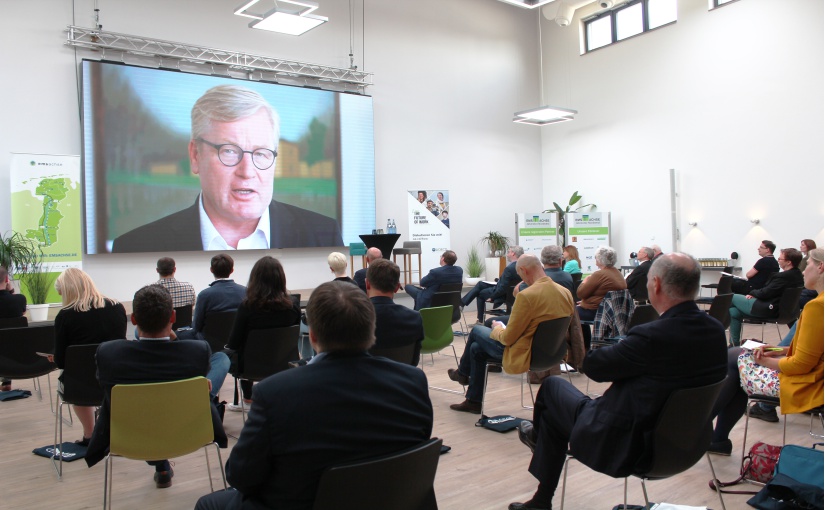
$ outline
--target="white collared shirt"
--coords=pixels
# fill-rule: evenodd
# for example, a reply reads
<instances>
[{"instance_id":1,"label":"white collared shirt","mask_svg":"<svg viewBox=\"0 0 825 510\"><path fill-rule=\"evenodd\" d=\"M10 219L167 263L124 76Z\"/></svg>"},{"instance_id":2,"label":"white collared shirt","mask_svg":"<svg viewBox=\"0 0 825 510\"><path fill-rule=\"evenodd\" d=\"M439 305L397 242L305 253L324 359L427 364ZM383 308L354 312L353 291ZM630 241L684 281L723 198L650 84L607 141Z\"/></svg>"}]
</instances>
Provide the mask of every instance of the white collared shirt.
<instances>
[{"instance_id":1,"label":"white collared shirt","mask_svg":"<svg viewBox=\"0 0 825 510\"><path fill-rule=\"evenodd\" d=\"M200 233L203 247L207 251L214 251L235 250L235 248L229 246L216 229L206 213L203 204L203 198L201 193L199 200ZM270 217L269 208L267 205L259 221L255 231L247 237L239 240L237 250L254 249L268 249L270 245Z\"/></svg>"}]
</instances>

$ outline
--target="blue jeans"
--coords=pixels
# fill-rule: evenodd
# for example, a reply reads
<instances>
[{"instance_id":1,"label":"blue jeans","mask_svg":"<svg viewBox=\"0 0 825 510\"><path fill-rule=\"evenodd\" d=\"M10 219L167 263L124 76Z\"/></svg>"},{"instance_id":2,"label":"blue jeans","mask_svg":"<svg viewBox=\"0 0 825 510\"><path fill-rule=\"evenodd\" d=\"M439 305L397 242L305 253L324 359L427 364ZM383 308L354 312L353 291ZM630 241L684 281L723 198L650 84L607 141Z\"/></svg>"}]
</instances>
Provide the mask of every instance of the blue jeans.
<instances>
[{"instance_id":1,"label":"blue jeans","mask_svg":"<svg viewBox=\"0 0 825 510\"><path fill-rule=\"evenodd\" d=\"M211 381L212 388L209 394L213 397L217 395L223 384L229 371L230 365L230 358L223 352L217 352L212 354L210 361L210 368L206 376L207 379Z\"/></svg>"},{"instance_id":2,"label":"blue jeans","mask_svg":"<svg viewBox=\"0 0 825 510\"><path fill-rule=\"evenodd\" d=\"M740 345L743 317L746 315L753 315L752 308L757 299L747 299L744 295L734 294L730 310L731 321L730 326L730 339L731 345L736 346Z\"/></svg>"},{"instance_id":3,"label":"blue jeans","mask_svg":"<svg viewBox=\"0 0 825 510\"><path fill-rule=\"evenodd\" d=\"M502 361L504 345L490 338L491 329L484 326L475 326L469 335L467 344L459 364L459 372L463 375L471 377L466 396L467 400L474 402L481 402L485 380L484 375L487 361Z\"/></svg>"},{"instance_id":4,"label":"blue jeans","mask_svg":"<svg viewBox=\"0 0 825 510\"><path fill-rule=\"evenodd\" d=\"M462 297L462 305L465 307L469 306L473 300L477 300L477 321L482 323L485 309L485 302L495 293L495 285L490 284L482 281L477 283L466 295Z\"/></svg>"}]
</instances>

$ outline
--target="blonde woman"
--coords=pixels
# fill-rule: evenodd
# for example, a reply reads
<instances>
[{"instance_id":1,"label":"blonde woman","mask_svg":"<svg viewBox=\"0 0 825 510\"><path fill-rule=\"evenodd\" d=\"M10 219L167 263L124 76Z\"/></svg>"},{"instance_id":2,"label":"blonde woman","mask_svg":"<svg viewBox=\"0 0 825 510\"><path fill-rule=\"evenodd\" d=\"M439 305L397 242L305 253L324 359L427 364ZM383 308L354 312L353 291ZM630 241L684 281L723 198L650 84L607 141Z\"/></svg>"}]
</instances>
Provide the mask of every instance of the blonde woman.
<instances>
[{"instance_id":1,"label":"blonde woman","mask_svg":"<svg viewBox=\"0 0 825 510\"><path fill-rule=\"evenodd\" d=\"M126 338L127 319L123 305L101 294L88 274L79 269L69 267L56 279L55 288L62 298L63 306L55 318L55 343L54 362L62 370L65 366L65 358L66 350L70 345L99 344L105 341ZM83 437L75 443L87 447L94 428L94 407L74 406L74 410L83 428Z\"/></svg>"},{"instance_id":2,"label":"blonde woman","mask_svg":"<svg viewBox=\"0 0 825 510\"><path fill-rule=\"evenodd\" d=\"M328 263L330 270L334 276L334 281L342 281L356 285L355 281L346 274L347 272L348 262L346 256L339 252L331 252L328 257Z\"/></svg>"}]
</instances>

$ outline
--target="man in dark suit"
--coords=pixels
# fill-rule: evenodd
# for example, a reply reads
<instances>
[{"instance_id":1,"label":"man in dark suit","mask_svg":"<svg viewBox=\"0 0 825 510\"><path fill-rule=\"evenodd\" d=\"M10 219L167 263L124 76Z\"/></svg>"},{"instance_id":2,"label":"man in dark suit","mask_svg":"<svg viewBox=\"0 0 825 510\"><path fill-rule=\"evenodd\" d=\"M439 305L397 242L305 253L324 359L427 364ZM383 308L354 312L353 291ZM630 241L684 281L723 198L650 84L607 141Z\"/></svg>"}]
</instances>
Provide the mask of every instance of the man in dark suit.
<instances>
[{"instance_id":1,"label":"man in dark suit","mask_svg":"<svg viewBox=\"0 0 825 510\"><path fill-rule=\"evenodd\" d=\"M509 504L509 510L545 510L551 508L551 501L560 477L568 447L577 460L595 470L613 477L625 477L647 467L651 460L650 437L664 403L673 391L715 383L725 378L727 349L722 325L697 308L693 300L698 291L701 268L694 257L674 252L655 259L647 277L650 303L662 316L656 321L630 329L627 339L615 345L587 352L582 371L597 382L613 381L602 397L590 399L562 378L546 378L536 398L533 423L525 422L519 429L519 438L534 452L529 471L541 482L531 501Z\"/></svg>"},{"instance_id":2,"label":"man in dark suit","mask_svg":"<svg viewBox=\"0 0 825 510\"><path fill-rule=\"evenodd\" d=\"M184 339L203 338L201 333L205 324L206 317L210 314L219 312L236 310L246 295L246 287L236 283L230 277L234 270L234 260L229 255L221 253L212 257L210 264L210 271L216 279L209 286L198 294L192 323L191 330L180 332L178 337Z\"/></svg>"},{"instance_id":3,"label":"man in dark suit","mask_svg":"<svg viewBox=\"0 0 825 510\"><path fill-rule=\"evenodd\" d=\"M26 310L26 297L21 294L14 294L14 288L9 280L7 268L0 266L0 318L9 318L20 317L24 315ZM0 391L10 391L12 380L3 378L0 382Z\"/></svg>"},{"instance_id":4,"label":"man in dark suit","mask_svg":"<svg viewBox=\"0 0 825 510\"><path fill-rule=\"evenodd\" d=\"M490 301L494 303L494 308L503 305L506 299L506 294L511 287L521 282L521 278L516 271L516 262L524 252L522 247L515 245L509 248L507 254L507 260L509 263L495 285L482 281L477 283L475 287L462 298L462 305L465 307L469 306L473 300L477 300L477 324L481 324L483 320L485 308L485 302Z\"/></svg>"},{"instance_id":5,"label":"man in dark suit","mask_svg":"<svg viewBox=\"0 0 825 510\"><path fill-rule=\"evenodd\" d=\"M647 247L643 247L638 250L637 257L639 264L626 278L627 287L631 295L634 300L647 300L647 277L654 255L654 249Z\"/></svg>"},{"instance_id":6,"label":"man in dark suit","mask_svg":"<svg viewBox=\"0 0 825 510\"><path fill-rule=\"evenodd\" d=\"M109 450L111 394L113 386L120 384L134 384L175 381L206 375L209 369L210 349L207 343L202 341L171 340L172 332L171 328L176 317L172 305L172 298L167 289L160 285L154 284L142 288L134 295L131 322L140 328L141 337L138 341L118 340L105 342L98 348L96 356L98 379L104 390L104 399L85 458L89 468L107 456ZM154 479L158 488L165 488L172 485L173 470L166 459L148 462L156 468ZM213 425L215 429L215 439L222 447L226 447L226 437L216 410L213 406ZM210 399L209 394L203 394L204 399Z\"/></svg>"},{"instance_id":7,"label":"man in dark suit","mask_svg":"<svg viewBox=\"0 0 825 510\"><path fill-rule=\"evenodd\" d=\"M375 309L376 316L375 347L380 348L392 348L411 344L415 344L414 352L409 364L418 365L421 346L424 335L423 321L419 312L393 302L393 296L400 288L400 269L393 261L381 259L373 262L367 272L366 284L367 294Z\"/></svg>"},{"instance_id":8,"label":"man in dark suit","mask_svg":"<svg viewBox=\"0 0 825 510\"><path fill-rule=\"evenodd\" d=\"M273 200L273 187L279 135L279 118L272 106L257 92L239 85L220 85L210 89L196 101L192 109L192 123L189 156L191 171L200 178L201 193L190 207L128 232L114 240L112 252L125 252L254 249L342 246L340 226L334 219L311 211Z\"/></svg>"},{"instance_id":9,"label":"man in dark suit","mask_svg":"<svg viewBox=\"0 0 825 510\"><path fill-rule=\"evenodd\" d=\"M226 477L235 489L206 495L195 505L197 510L226 509L312 508L321 473L332 466L385 455L414 446L431 438L433 418L426 377L417 368L370 355L366 351L374 342L375 312L366 295L355 286L340 282L327 282L316 288L309 301L307 312L310 340L318 355L307 365L278 373L257 384L253 390L253 403L243 430L226 463Z\"/></svg>"},{"instance_id":10,"label":"man in dark suit","mask_svg":"<svg viewBox=\"0 0 825 510\"><path fill-rule=\"evenodd\" d=\"M420 282L420 286L409 284L405 286L405 292L413 298L415 304L413 309L418 310L429 307L431 303L432 297L439 289L442 284L457 283L462 283L463 275L463 271L461 267L455 265L457 261L457 257L454 251L450 250L446 250L442 255L440 259L440 266L431 270Z\"/></svg>"},{"instance_id":11,"label":"man in dark suit","mask_svg":"<svg viewBox=\"0 0 825 510\"><path fill-rule=\"evenodd\" d=\"M360 269L354 273L353 279L358 286L365 292L367 292L366 283L366 279L368 267ZM367 267L375 261L383 258L381 251L375 247L367 249L366 257Z\"/></svg>"}]
</instances>

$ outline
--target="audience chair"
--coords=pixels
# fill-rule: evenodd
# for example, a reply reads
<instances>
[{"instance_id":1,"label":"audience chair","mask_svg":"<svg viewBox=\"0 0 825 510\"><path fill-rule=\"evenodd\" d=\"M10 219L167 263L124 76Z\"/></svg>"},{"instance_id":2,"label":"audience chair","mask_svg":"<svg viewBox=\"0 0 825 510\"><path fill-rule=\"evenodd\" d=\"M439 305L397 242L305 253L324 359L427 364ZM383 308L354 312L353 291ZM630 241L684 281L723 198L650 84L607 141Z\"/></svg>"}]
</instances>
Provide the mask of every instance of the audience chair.
<instances>
[{"instance_id":1,"label":"audience chair","mask_svg":"<svg viewBox=\"0 0 825 510\"><path fill-rule=\"evenodd\" d=\"M749 394L745 414L745 427L743 437L743 441L742 458L744 459L747 452L747 440L749 421L749 412L752 407L757 404L765 404L775 406L781 408L779 397L774 397L755 394ZM813 431L814 417L818 416L820 420L820 426L825 426L825 421L823 421L823 406L819 406L803 413L795 413L798 414L810 414L810 424L809 435L816 439L822 439L824 436ZM787 414L782 415L783 425L782 445L786 444ZM750 480L753 483L758 483Z\"/></svg>"},{"instance_id":2,"label":"audience chair","mask_svg":"<svg viewBox=\"0 0 825 510\"><path fill-rule=\"evenodd\" d=\"M4 318L0 318L0 329L14 328L27 327L28 323L26 316L18 316L20 317Z\"/></svg>"},{"instance_id":3,"label":"audience chair","mask_svg":"<svg viewBox=\"0 0 825 510\"><path fill-rule=\"evenodd\" d=\"M652 305L638 305L634 307L633 312L627 325L626 332L627 334L633 327L651 322L659 318L659 314ZM626 334L621 336L606 338L600 341L595 342L591 339L591 348L594 344L600 347L614 344L619 341L623 340L627 336Z\"/></svg>"},{"instance_id":4,"label":"audience chair","mask_svg":"<svg viewBox=\"0 0 825 510\"><path fill-rule=\"evenodd\" d=\"M707 458L714 481L716 477L712 462L707 452L712 436L712 408L725 379L706 386L677 390L669 396L662 409L653 432L651 461L648 468L634 472L633 476L640 478L646 505L650 507L646 489L645 480L654 480L667 478L683 472L695 465L703 455ZM573 456L568 454L564 467L560 509L564 510L564 505L568 463ZM627 508L627 478L625 478L624 491L624 503ZM725 507L719 487L715 487L723 510Z\"/></svg>"},{"instance_id":5,"label":"audience chair","mask_svg":"<svg viewBox=\"0 0 825 510\"><path fill-rule=\"evenodd\" d=\"M433 486L443 440L435 438L407 450L378 458L332 467L322 473L315 499L313 510L351 510L374 509L413 510L438 510Z\"/></svg>"},{"instance_id":6,"label":"audience chair","mask_svg":"<svg viewBox=\"0 0 825 510\"><path fill-rule=\"evenodd\" d=\"M65 363L57 393L57 412L55 416L55 427L54 448L56 452L63 443L63 423L62 412L64 404L68 404L92 407L98 407L103 403L104 393L97 379L97 369L95 357L99 344L69 346L66 350ZM59 459L51 458L58 475L58 479L62 479L62 454Z\"/></svg>"},{"instance_id":7,"label":"audience chair","mask_svg":"<svg viewBox=\"0 0 825 510\"><path fill-rule=\"evenodd\" d=\"M362 263L362 268L367 267L366 256L367 252L367 248L365 243L359 242L354 242L349 244L350 265L351 271L351 277L353 277L355 272L354 263L354 256L360 256Z\"/></svg>"},{"instance_id":8,"label":"audience chair","mask_svg":"<svg viewBox=\"0 0 825 510\"><path fill-rule=\"evenodd\" d=\"M723 326L726 331L729 328L731 320L730 311L733 295L732 293L718 293L712 300L711 305L707 312L712 317L716 318Z\"/></svg>"},{"instance_id":9,"label":"audience chair","mask_svg":"<svg viewBox=\"0 0 825 510\"><path fill-rule=\"evenodd\" d=\"M403 259L404 267L402 271L404 285L413 282L412 276L413 272L417 272L412 268L412 255L418 255L418 267L417 271L419 276L419 282L421 277L421 256L422 254L420 241L404 241L402 248L394 248L392 252L393 254L393 262L396 262L397 255L402 255Z\"/></svg>"},{"instance_id":10,"label":"audience chair","mask_svg":"<svg viewBox=\"0 0 825 510\"><path fill-rule=\"evenodd\" d=\"M522 282L518 282L516 285L510 286L507 289L505 296L505 309L503 310L500 308L486 308L484 312L484 318L486 319L487 316L501 316L510 315L516 298L513 294L515 287ZM489 303L491 301L486 301Z\"/></svg>"},{"instance_id":11,"label":"audience chair","mask_svg":"<svg viewBox=\"0 0 825 510\"><path fill-rule=\"evenodd\" d=\"M719 293L718 289L722 282L722 278L728 278L732 281L733 276L721 275L719 283L714 283L701 285L700 290L700 298L701 296L702 289L710 289L711 291L715 290ZM732 266L725 266L722 273L732 274L734 267Z\"/></svg>"},{"instance_id":12,"label":"audience chair","mask_svg":"<svg viewBox=\"0 0 825 510\"><path fill-rule=\"evenodd\" d=\"M425 336L422 342L420 362L422 370L424 366L424 355L436 353L449 346L452 348L457 368L459 363L455 349L453 345L454 335L452 329L453 306L442 306L421 309L420 312L422 318ZM445 392L464 395L464 391L451 390L444 388L429 386L432 389Z\"/></svg>"},{"instance_id":13,"label":"audience chair","mask_svg":"<svg viewBox=\"0 0 825 510\"><path fill-rule=\"evenodd\" d=\"M374 346L369 349L369 353L373 356L382 357L401 363L414 366L413 360L415 351L415 343L408 344L396 347L388 347L382 348Z\"/></svg>"},{"instance_id":14,"label":"audience chair","mask_svg":"<svg viewBox=\"0 0 825 510\"><path fill-rule=\"evenodd\" d=\"M452 325L459 323L462 335L465 337L465 343L468 332L465 328L466 324L462 324L463 315L462 313L461 294L460 290L452 291L443 291L439 287L439 292L437 292L432 296L431 303L431 307L453 306ZM446 287L443 284L441 287Z\"/></svg>"},{"instance_id":15,"label":"audience chair","mask_svg":"<svg viewBox=\"0 0 825 510\"><path fill-rule=\"evenodd\" d=\"M723 294L728 294L732 293L732 284L734 280L733 276L722 275L724 276L721 276L718 284L708 284L711 285L715 285L716 295ZM704 297L700 296L694 300L698 304L711 305L713 301L714 297Z\"/></svg>"},{"instance_id":16,"label":"audience chair","mask_svg":"<svg viewBox=\"0 0 825 510\"><path fill-rule=\"evenodd\" d=\"M171 329L176 330L182 327L190 327L192 322L193 310L193 305L185 305L187 306L178 307L174 308L176 315L176 319Z\"/></svg>"},{"instance_id":17,"label":"audience chair","mask_svg":"<svg viewBox=\"0 0 825 510\"><path fill-rule=\"evenodd\" d=\"M778 315L775 317L765 317L743 316L743 323L752 324L762 324L762 340L764 340L764 328L765 324L770 323L776 324L778 334L781 339L782 335L778 326L781 324L786 326L796 321L800 314L799 301L803 288L788 288L784 290L778 305Z\"/></svg>"},{"instance_id":18,"label":"audience chair","mask_svg":"<svg viewBox=\"0 0 825 510\"><path fill-rule=\"evenodd\" d=\"M113 456L119 456L134 460L150 461L176 458L204 448L211 491L214 490L207 447L211 444L216 448L225 490L227 484L220 450L214 438L208 382L203 376L184 380L159 383L116 385L111 390L110 447L105 463L104 480L104 508L111 508L113 477Z\"/></svg>"},{"instance_id":19,"label":"audience chair","mask_svg":"<svg viewBox=\"0 0 825 510\"><path fill-rule=\"evenodd\" d=\"M544 371L554 366L558 366L564 358L567 351L566 335L571 318L571 316L543 321L539 324L534 334L531 346L531 359L528 371ZM484 415L484 407L488 377L490 368L495 366L504 368L502 362L488 361L485 367L484 380L481 407L481 414ZM533 406L524 406L524 387L528 372L523 372L521 379L521 404L523 409L532 409ZM527 383L531 398L531 403L536 404L532 389L532 384Z\"/></svg>"},{"instance_id":20,"label":"audience chair","mask_svg":"<svg viewBox=\"0 0 825 510\"><path fill-rule=\"evenodd\" d=\"M213 353L223 351L229 339L235 320L236 310L211 313L205 316L201 332L206 341L208 342Z\"/></svg>"},{"instance_id":21,"label":"audience chair","mask_svg":"<svg viewBox=\"0 0 825 510\"><path fill-rule=\"evenodd\" d=\"M591 349L594 345L599 346L604 346L604 339L619 338L626 336L631 326L636 306L628 290L624 289L622 290L616 290L607 292L599 305L593 322L594 330L591 339ZM623 324L615 320L616 314L623 313L628 316L628 322ZM582 321L583 324L588 324L590 321ZM623 303L624 307L620 307Z\"/></svg>"},{"instance_id":22,"label":"audience chair","mask_svg":"<svg viewBox=\"0 0 825 510\"><path fill-rule=\"evenodd\" d=\"M243 380L258 382L272 375L289 368L288 362L298 359L299 355L297 346L299 335L299 325L248 331L242 359L238 373L233 374L237 388L238 381ZM246 410L243 398L240 398L243 420L246 421Z\"/></svg>"},{"instance_id":23,"label":"audience chair","mask_svg":"<svg viewBox=\"0 0 825 510\"><path fill-rule=\"evenodd\" d=\"M42 400L42 387L38 377L46 376L49 389L50 409L54 412L51 387L49 374L57 368L55 364L36 352L50 353L54 351L55 338L54 325L50 325L4 329L0 338L0 377L10 379L33 379L35 391L37 391L40 400Z\"/></svg>"},{"instance_id":24,"label":"audience chair","mask_svg":"<svg viewBox=\"0 0 825 510\"><path fill-rule=\"evenodd\" d=\"M577 291L582 281L582 273L579 273L571 275L573 282L573 296L574 302L578 302Z\"/></svg>"}]
</instances>

